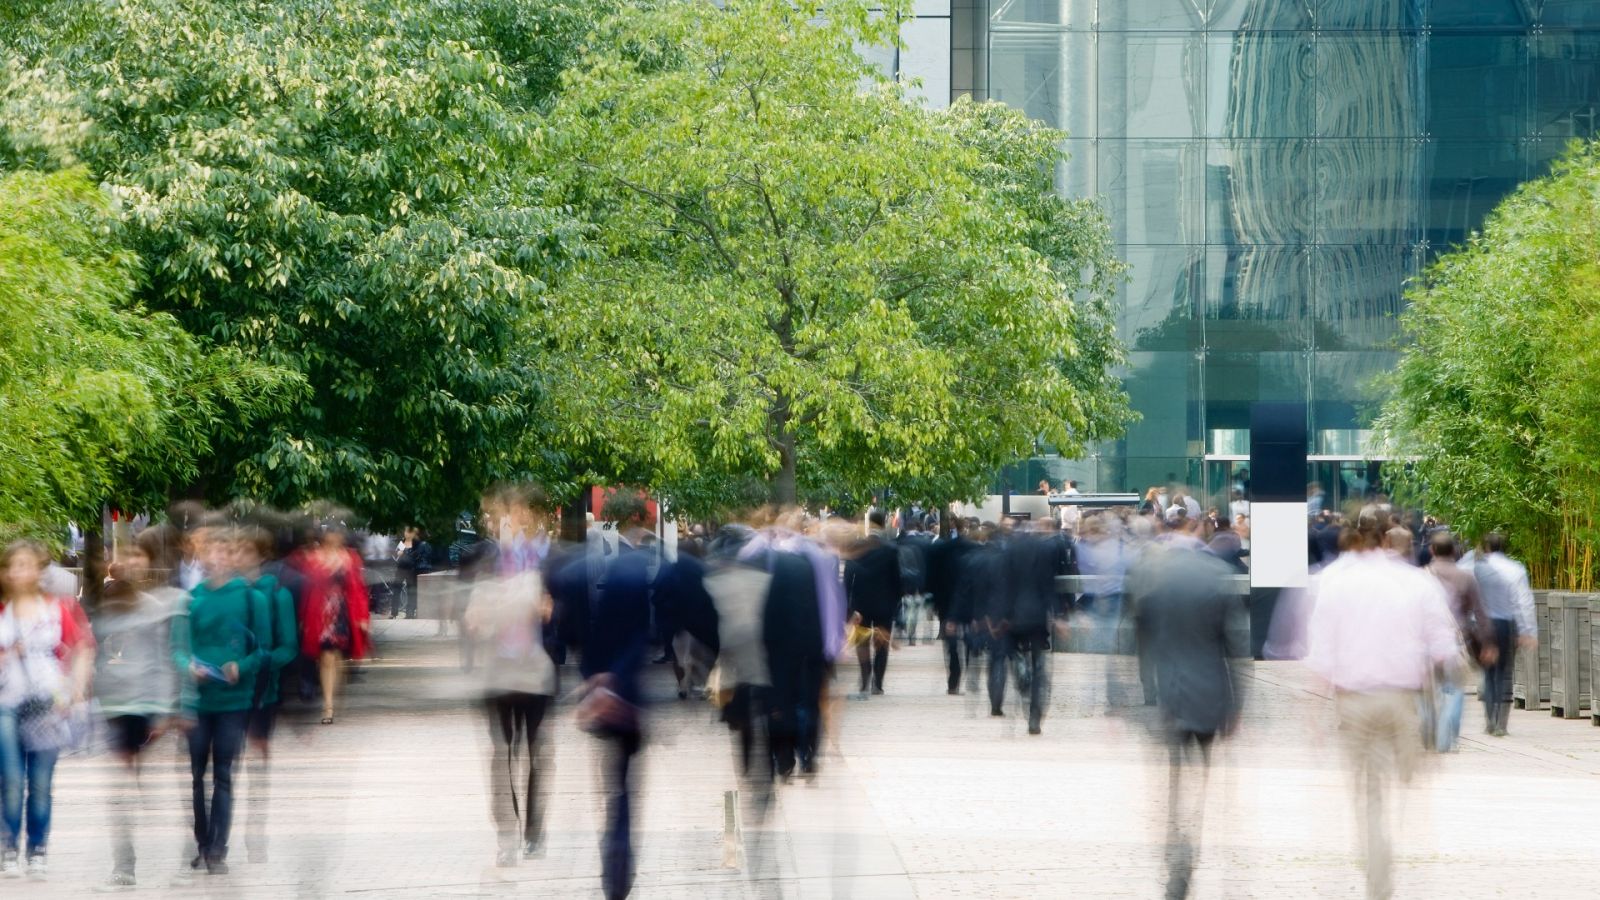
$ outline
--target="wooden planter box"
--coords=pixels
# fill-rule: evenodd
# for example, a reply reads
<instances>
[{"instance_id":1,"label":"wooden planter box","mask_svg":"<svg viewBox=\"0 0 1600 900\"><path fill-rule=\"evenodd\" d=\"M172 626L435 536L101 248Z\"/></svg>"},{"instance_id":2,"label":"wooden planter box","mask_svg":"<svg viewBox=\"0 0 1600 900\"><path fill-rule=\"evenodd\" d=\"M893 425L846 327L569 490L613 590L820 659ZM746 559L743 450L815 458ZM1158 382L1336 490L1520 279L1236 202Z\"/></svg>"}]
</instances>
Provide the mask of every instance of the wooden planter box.
<instances>
[{"instance_id":1,"label":"wooden planter box","mask_svg":"<svg viewBox=\"0 0 1600 900\"><path fill-rule=\"evenodd\" d=\"M1595 651L1600 650L1600 594L1590 594L1588 598L1589 622L1588 642L1591 662L1594 658ZM1596 726L1600 726L1600 704L1593 703L1592 666L1591 669L1591 694L1590 715L1591 723Z\"/></svg>"},{"instance_id":2,"label":"wooden planter box","mask_svg":"<svg viewBox=\"0 0 1600 900\"><path fill-rule=\"evenodd\" d=\"M1534 591L1535 620L1538 633L1538 645L1537 652L1517 650L1513 674L1513 707L1531 710L1545 709L1551 697L1551 673L1550 616L1548 605L1549 591Z\"/></svg>"},{"instance_id":3,"label":"wooden planter box","mask_svg":"<svg viewBox=\"0 0 1600 900\"><path fill-rule=\"evenodd\" d=\"M1547 601L1549 621L1551 672L1551 710L1553 715L1564 718L1579 718L1581 710L1591 708L1592 680L1592 631L1590 606L1596 595L1551 591Z\"/></svg>"}]
</instances>

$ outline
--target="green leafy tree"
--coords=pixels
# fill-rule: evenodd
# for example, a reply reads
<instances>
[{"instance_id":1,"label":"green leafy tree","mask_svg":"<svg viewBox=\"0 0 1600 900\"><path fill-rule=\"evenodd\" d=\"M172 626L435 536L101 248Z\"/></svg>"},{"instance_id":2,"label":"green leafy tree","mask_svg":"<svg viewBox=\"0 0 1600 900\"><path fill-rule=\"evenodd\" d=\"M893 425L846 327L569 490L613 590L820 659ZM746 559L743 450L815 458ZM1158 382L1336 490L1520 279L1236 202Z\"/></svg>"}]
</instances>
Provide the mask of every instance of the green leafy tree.
<instances>
[{"instance_id":1,"label":"green leafy tree","mask_svg":"<svg viewBox=\"0 0 1600 900\"><path fill-rule=\"evenodd\" d=\"M1391 395L1379 424L1391 450L1408 461L1390 466L1390 474L1404 490L1472 537L1493 529L1506 530L1537 584L1580 590L1593 589L1600 528L1600 358L1600 143L1577 144L1548 176L1526 183L1498 206L1467 244L1441 257L1412 292L1403 324L1409 343L1391 380Z\"/></svg>"},{"instance_id":2,"label":"green leafy tree","mask_svg":"<svg viewBox=\"0 0 1600 900\"><path fill-rule=\"evenodd\" d=\"M0 488L0 530L46 530L72 519L98 523L103 503L137 509L162 506L167 484L194 476L214 436L225 435L293 399L299 382L291 374L253 363L232 349L207 352L171 317L129 305L139 277L137 261L118 241L116 222L106 197L78 170L50 174L18 173L0 177L0 303L8 322L0 332Z\"/></svg>"},{"instance_id":3,"label":"green leafy tree","mask_svg":"<svg viewBox=\"0 0 1600 900\"><path fill-rule=\"evenodd\" d=\"M854 0L820 2L682 0L634 10L616 19L570 73L544 134L558 196L594 224L593 251L560 280L540 321L548 346L557 430L544 438L624 480L654 484L671 497L676 485L709 507L722 487L737 494L753 479L770 480L775 501L858 499L883 486L908 496L948 499L979 494L995 470L1045 439L1069 454L1122 426L1127 402L1107 369L1121 360L1107 305L1121 274L1097 208L1058 199L1053 189L1062 135L994 104L927 110L863 62L857 46L894 42L900 6Z\"/></svg>"},{"instance_id":4,"label":"green leafy tree","mask_svg":"<svg viewBox=\"0 0 1600 900\"><path fill-rule=\"evenodd\" d=\"M120 199L120 214L148 274L138 296L151 309L169 312L209 347L229 348L303 376L310 389L303 402L246 430L223 430L195 482L215 500L241 494L285 506L320 497L348 505L382 525L446 516L469 506L486 482L520 472L519 449L540 397L539 373L517 327L566 258L578 227L563 211L545 208L532 153L539 109L549 103L568 58L607 3L495 0L25 0L0 12L0 42L12 59L0 73L7 134L0 138L0 165L47 167L80 161Z\"/></svg>"}]
</instances>

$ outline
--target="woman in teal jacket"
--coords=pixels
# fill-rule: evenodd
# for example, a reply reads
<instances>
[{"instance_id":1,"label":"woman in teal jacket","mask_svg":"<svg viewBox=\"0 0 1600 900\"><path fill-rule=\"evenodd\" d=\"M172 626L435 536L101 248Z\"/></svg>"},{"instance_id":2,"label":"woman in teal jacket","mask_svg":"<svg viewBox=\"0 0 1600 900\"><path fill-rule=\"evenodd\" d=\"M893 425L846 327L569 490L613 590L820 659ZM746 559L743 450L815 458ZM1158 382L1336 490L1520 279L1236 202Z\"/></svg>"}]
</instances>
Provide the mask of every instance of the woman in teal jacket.
<instances>
[{"instance_id":1,"label":"woman in teal jacket","mask_svg":"<svg viewBox=\"0 0 1600 900\"><path fill-rule=\"evenodd\" d=\"M262 637L271 634L270 608L266 595L252 587L237 570L236 533L227 527L210 526L195 535L208 577L192 590L187 615L174 620L174 659L184 682L183 709L189 722L188 739L191 766L194 831L198 851L190 866L217 874L225 873L233 800L233 766L241 751L251 711L257 700L257 676L269 663L271 647ZM207 804L206 774L209 764L212 777L211 799Z\"/></svg>"}]
</instances>

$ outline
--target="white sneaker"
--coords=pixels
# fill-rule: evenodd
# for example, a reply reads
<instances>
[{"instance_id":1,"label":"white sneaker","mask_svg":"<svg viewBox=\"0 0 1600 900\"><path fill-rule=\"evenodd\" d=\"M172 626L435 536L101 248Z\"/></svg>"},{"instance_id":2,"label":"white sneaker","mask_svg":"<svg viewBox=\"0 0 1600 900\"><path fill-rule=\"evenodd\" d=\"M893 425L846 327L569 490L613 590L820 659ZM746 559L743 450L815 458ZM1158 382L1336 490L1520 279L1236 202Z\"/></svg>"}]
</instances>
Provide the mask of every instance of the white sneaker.
<instances>
[{"instance_id":1,"label":"white sneaker","mask_svg":"<svg viewBox=\"0 0 1600 900\"><path fill-rule=\"evenodd\" d=\"M21 876L18 852L14 850L7 850L0 854L0 876L13 878Z\"/></svg>"},{"instance_id":2,"label":"white sneaker","mask_svg":"<svg viewBox=\"0 0 1600 900\"><path fill-rule=\"evenodd\" d=\"M44 878L47 873L47 863L46 856L42 853L37 853L28 855L26 869L26 873L29 878L40 879Z\"/></svg>"}]
</instances>

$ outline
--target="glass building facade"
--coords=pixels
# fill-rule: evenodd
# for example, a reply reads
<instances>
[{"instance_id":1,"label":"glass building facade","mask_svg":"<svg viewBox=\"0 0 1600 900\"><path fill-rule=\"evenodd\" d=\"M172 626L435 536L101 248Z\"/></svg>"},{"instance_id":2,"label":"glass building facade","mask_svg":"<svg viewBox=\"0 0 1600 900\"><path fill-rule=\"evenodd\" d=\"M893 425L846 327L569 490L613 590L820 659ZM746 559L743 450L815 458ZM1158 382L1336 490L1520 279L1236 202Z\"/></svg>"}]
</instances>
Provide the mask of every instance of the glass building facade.
<instances>
[{"instance_id":1,"label":"glass building facade","mask_svg":"<svg viewBox=\"0 0 1600 900\"><path fill-rule=\"evenodd\" d=\"M1067 472L1101 490L1135 490L1176 478L1216 495L1228 489L1248 448L1249 409L1257 400L1306 402L1315 476L1337 495L1358 491L1375 476L1364 452L1378 397L1372 379L1393 367L1404 286L1439 253L1464 240L1499 199L1521 182L1544 173L1572 138L1594 136L1600 123L1600 0L953 0L951 91L1003 101L1069 133L1061 190L1104 200L1120 255L1133 269L1120 301L1119 329L1131 352L1125 383L1142 420L1083 464L1037 459L1007 474L1013 489L1028 490L1043 475Z\"/></svg>"}]
</instances>

